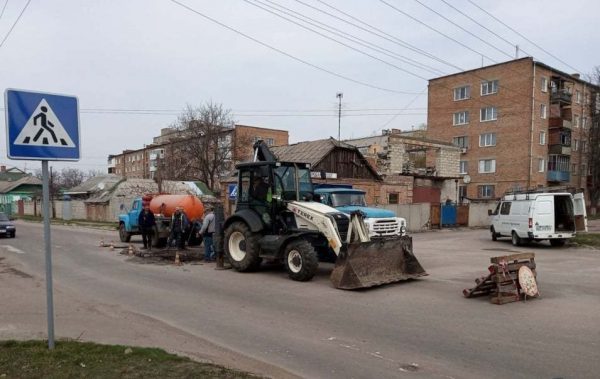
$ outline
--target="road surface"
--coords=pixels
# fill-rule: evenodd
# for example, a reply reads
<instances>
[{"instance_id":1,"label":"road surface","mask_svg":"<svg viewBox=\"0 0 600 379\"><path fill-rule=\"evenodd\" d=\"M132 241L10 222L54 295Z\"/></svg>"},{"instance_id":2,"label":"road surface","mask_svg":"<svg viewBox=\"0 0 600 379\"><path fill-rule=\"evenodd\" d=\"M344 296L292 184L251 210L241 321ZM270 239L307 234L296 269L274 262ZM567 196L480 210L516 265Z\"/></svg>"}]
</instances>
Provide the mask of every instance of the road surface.
<instances>
[{"instance_id":1,"label":"road surface","mask_svg":"<svg viewBox=\"0 0 600 379\"><path fill-rule=\"evenodd\" d=\"M116 239L116 232L53 225L52 230L57 336L102 342L161 347L200 359L275 377L338 378L499 378L595 378L600 370L600 252L586 249L552 248L546 244L515 248L507 241L492 242L485 230L446 231L414 234L414 252L430 275L422 279L361 291L341 291L331 287L328 277L332 265L323 264L314 280L305 284L288 280L284 270L274 267L250 274L214 270L214 264L196 265L144 264L97 246L100 240ZM46 328L42 224L18 222L16 239L0 239L0 338L44 338ZM541 298L499 306L491 304L486 298L464 299L461 293L463 288L471 287L475 278L485 274L491 256L502 255L508 251L535 251Z\"/></svg>"}]
</instances>

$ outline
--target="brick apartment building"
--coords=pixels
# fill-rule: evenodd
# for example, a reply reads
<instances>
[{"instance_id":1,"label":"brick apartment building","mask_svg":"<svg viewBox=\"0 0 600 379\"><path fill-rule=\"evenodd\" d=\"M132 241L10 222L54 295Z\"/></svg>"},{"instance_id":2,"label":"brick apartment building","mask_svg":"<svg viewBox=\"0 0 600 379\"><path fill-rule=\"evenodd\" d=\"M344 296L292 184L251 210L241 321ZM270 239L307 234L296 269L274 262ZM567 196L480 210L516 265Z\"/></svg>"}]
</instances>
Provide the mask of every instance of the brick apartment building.
<instances>
[{"instance_id":1,"label":"brick apartment building","mask_svg":"<svg viewBox=\"0 0 600 379\"><path fill-rule=\"evenodd\" d=\"M172 128L162 128L160 136L154 137L152 143L140 149L132 150L124 150L122 154L108 155L108 172L128 178L153 179L158 169L160 162L175 154L176 146L180 139L180 132ZM288 143L289 135L287 130L272 129L243 125L235 125L233 129L228 130L229 136L224 136L230 143L232 151L232 164L251 159L252 155L252 145L254 141L261 139L270 145L284 145Z\"/></svg>"},{"instance_id":2,"label":"brick apartment building","mask_svg":"<svg viewBox=\"0 0 600 379\"><path fill-rule=\"evenodd\" d=\"M450 142L461 148L460 173L463 177L459 187L460 198L473 199L495 198L510 190L552 186L569 186L585 188L590 170L588 161L589 145L589 132L592 122L592 109L597 109L599 88L581 79L578 74L567 74L528 57L429 80L428 109L428 138Z\"/></svg>"}]
</instances>

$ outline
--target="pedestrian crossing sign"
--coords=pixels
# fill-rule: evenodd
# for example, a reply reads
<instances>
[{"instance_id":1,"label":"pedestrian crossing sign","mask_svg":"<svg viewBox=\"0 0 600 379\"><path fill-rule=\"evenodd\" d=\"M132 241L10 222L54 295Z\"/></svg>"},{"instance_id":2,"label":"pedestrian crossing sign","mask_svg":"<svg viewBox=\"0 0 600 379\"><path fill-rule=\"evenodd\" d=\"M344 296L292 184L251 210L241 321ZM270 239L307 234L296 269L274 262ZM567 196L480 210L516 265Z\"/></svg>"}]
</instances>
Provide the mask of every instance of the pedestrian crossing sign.
<instances>
[{"instance_id":1,"label":"pedestrian crossing sign","mask_svg":"<svg viewBox=\"0 0 600 379\"><path fill-rule=\"evenodd\" d=\"M7 89L5 93L5 107L7 131L7 154L10 159L55 160L76 161L80 159L80 136L78 98L71 96Z\"/></svg>"}]
</instances>

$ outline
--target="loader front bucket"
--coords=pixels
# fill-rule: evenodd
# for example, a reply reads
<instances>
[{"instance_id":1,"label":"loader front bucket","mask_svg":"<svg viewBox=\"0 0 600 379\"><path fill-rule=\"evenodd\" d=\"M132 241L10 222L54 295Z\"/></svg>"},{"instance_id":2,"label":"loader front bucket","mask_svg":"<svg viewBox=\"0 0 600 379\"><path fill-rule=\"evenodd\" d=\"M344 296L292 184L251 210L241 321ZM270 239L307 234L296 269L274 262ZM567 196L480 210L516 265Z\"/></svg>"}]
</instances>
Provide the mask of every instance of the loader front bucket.
<instances>
[{"instance_id":1,"label":"loader front bucket","mask_svg":"<svg viewBox=\"0 0 600 379\"><path fill-rule=\"evenodd\" d=\"M404 236L395 239L379 240L374 240L349 244L347 250L340 253L330 278L335 288L342 289L355 289L364 288L421 277L427 274L412 252L412 237Z\"/></svg>"}]
</instances>

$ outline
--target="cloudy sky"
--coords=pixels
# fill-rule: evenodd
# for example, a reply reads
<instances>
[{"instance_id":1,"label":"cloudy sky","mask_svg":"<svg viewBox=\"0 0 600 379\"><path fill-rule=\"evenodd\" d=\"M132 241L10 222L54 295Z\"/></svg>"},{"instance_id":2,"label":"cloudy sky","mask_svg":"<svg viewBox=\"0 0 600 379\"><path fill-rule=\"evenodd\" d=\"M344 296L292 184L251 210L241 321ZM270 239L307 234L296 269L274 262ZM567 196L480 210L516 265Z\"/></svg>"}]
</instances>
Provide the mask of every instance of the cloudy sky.
<instances>
[{"instance_id":1,"label":"cloudy sky","mask_svg":"<svg viewBox=\"0 0 600 379\"><path fill-rule=\"evenodd\" d=\"M107 155L142 147L174 120L183 107L212 101L232 110L236 123L289 130L290 143L338 135L337 92L342 92L342 139L380 134L382 129L393 128L408 130L426 121L427 79L512 59L518 43L522 56L528 55L564 71L588 73L600 62L599 37L594 31L600 6L597 0L572 0L567 5L561 0L220 0L0 0L0 89L11 88L77 95L81 107L82 161L54 166L106 171ZM39 162L9 161L6 156L5 131L0 134L0 164L37 169ZM5 129L5 115L0 114L0 126Z\"/></svg>"}]
</instances>

